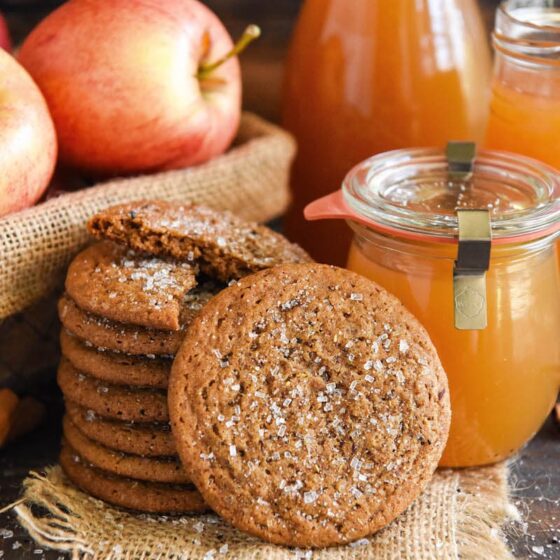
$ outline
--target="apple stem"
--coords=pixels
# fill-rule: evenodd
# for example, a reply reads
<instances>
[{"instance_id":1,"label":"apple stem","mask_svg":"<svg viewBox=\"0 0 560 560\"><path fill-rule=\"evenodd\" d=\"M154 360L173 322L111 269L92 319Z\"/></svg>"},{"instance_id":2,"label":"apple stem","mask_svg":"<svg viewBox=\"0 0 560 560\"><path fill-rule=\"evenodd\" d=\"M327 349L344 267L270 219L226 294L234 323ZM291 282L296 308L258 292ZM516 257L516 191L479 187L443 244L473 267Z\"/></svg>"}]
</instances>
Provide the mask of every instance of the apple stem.
<instances>
[{"instance_id":1,"label":"apple stem","mask_svg":"<svg viewBox=\"0 0 560 560\"><path fill-rule=\"evenodd\" d=\"M252 24L247 27L240 39L236 42L234 46L226 55L214 62L201 64L198 71L197 76L198 79L204 79L207 77L219 67L230 59L236 56L245 50L247 46L261 35L261 29L256 25Z\"/></svg>"}]
</instances>

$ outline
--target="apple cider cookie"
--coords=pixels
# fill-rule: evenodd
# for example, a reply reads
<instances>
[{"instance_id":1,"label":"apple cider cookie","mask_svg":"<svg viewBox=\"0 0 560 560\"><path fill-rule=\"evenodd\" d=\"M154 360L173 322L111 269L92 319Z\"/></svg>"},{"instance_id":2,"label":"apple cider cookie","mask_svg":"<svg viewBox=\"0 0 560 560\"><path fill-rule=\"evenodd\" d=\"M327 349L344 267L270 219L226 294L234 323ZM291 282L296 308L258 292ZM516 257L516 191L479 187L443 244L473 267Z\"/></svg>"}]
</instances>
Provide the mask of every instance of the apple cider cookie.
<instances>
[{"instance_id":1,"label":"apple cider cookie","mask_svg":"<svg viewBox=\"0 0 560 560\"><path fill-rule=\"evenodd\" d=\"M170 358L153 355L147 356L132 355L108 350L100 350L87 344L63 329L60 335L60 340L62 355L66 357L76 369L89 376L117 385L161 389L166 389L172 362Z\"/></svg>"},{"instance_id":2,"label":"apple cider cookie","mask_svg":"<svg viewBox=\"0 0 560 560\"><path fill-rule=\"evenodd\" d=\"M63 357L59 365L57 376L57 382L65 398L93 411L103 417L111 418L124 421L143 422L165 422L169 420L166 394L164 391L132 389L116 385L112 385L85 375L74 368L68 360Z\"/></svg>"},{"instance_id":3,"label":"apple cider cookie","mask_svg":"<svg viewBox=\"0 0 560 560\"><path fill-rule=\"evenodd\" d=\"M244 278L215 297L194 320L172 367L169 389L170 416L177 448L187 472L211 508L241 530L277 544L302 547L333 546L365 537L386 526L411 504L432 477L446 442L451 418L447 378L426 331L395 297L364 277L339 268L315 264L281 266Z\"/></svg>"},{"instance_id":4,"label":"apple cider cookie","mask_svg":"<svg viewBox=\"0 0 560 560\"><path fill-rule=\"evenodd\" d=\"M170 256L191 263L199 263L201 270L209 275L225 281L242 277L248 274L284 263L312 262L308 254L297 245L291 243L283 236L262 225L245 221L228 212L215 210L191 203L181 204L162 201L137 201L116 206L100 212L89 221L88 228L91 234L98 239L108 239L149 254Z\"/></svg>"},{"instance_id":5,"label":"apple cider cookie","mask_svg":"<svg viewBox=\"0 0 560 560\"><path fill-rule=\"evenodd\" d=\"M125 247L105 241L92 245L81 252L74 258L69 267L65 283L66 291L79 307L86 311L113 321L141 326L154 329L179 330L181 326L182 307L187 293L196 286L196 268L185 262L178 262L139 254Z\"/></svg>"},{"instance_id":6,"label":"apple cider cookie","mask_svg":"<svg viewBox=\"0 0 560 560\"><path fill-rule=\"evenodd\" d=\"M59 459L61 467L71 482L79 488L97 498L117 506L142 512L158 514L187 513L202 512L208 509L201 496L192 484L180 485L141 481L112 474L92 466L75 451L67 442L64 441Z\"/></svg>"},{"instance_id":7,"label":"apple cider cookie","mask_svg":"<svg viewBox=\"0 0 560 560\"><path fill-rule=\"evenodd\" d=\"M176 455L176 448L169 424L165 423L154 424L126 422L104 418L100 416L92 410L81 406L67 399L65 403L66 413L77 428L88 438L114 450L137 455L160 457Z\"/></svg>"},{"instance_id":8,"label":"apple cider cookie","mask_svg":"<svg viewBox=\"0 0 560 560\"><path fill-rule=\"evenodd\" d=\"M148 457L115 451L86 437L66 415L63 420L63 434L65 439L78 454L94 466L111 473L140 480L178 484L191 483L177 457Z\"/></svg>"},{"instance_id":9,"label":"apple cider cookie","mask_svg":"<svg viewBox=\"0 0 560 560\"><path fill-rule=\"evenodd\" d=\"M58 303L58 312L61 323L69 332L79 338L87 345L103 350L110 350L123 353L137 355L173 356L179 348L184 336L184 330L174 331L156 330L114 322L87 312L81 309L67 294L63 294Z\"/></svg>"}]
</instances>

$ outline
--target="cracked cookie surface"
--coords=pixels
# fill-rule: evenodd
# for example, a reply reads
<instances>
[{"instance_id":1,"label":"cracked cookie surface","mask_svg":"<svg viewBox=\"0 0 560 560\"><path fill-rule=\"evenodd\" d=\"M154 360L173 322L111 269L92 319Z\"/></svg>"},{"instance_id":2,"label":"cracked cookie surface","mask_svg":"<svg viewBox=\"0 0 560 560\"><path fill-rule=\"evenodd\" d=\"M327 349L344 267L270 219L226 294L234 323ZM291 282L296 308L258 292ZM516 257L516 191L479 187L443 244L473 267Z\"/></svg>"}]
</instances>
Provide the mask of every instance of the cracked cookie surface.
<instances>
[{"instance_id":1,"label":"cracked cookie surface","mask_svg":"<svg viewBox=\"0 0 560 560\"><path fill-rule=\"evenodd\" d=\"M204 206L193 204L181 204L162 201L137 201L116 206L100 212L89 221L88 228L91 234L98 239L108 239L151 254L171 256L189 263L198 263L202 271L223 281L239 278L257 271L285 263L312 262L308 254L297 245L290 242L283 236L262 225L245 221L228 212L216 211Z\"/></svg>"}]
</instances>

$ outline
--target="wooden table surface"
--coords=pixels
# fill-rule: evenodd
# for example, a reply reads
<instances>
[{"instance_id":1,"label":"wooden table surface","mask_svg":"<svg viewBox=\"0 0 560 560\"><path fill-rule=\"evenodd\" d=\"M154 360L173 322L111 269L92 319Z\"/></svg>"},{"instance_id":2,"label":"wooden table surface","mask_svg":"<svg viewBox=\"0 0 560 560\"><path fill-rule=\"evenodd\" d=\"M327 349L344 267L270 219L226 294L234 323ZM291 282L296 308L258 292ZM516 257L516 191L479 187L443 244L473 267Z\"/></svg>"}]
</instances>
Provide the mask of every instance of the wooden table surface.
<instances>
[{"instance_id":1,"label":"wooden table surface","mask_svg":"<svg viewBox=\"0 0 560 560\"><path fill-rule=\"evenodd\" d=\"M550 420L538 436L517 456L512 465L512 484L514 501L524 517L524 524L518 526L510 537L510 543L517 556L524 558L547 559L560 559L560 429ZM273 120L278 120L280 86L282 78L282 65L291 31L301 0L207 0L206 3L218 13L234 36L238 36L249 21L257 23L263 28L263 37L243 56L243 69L245 92L245 107ZM57 388L53 385L44 395L50 404L48 421L36 432L0 452L0 508L16 499L20 493L21 483L29 470L39 470L46 465L56 462L60 437L60 423L62 406ZM0 515L0 559L57 559L66 557L55 551L39 550L16 522L12 513ZM20 41L32 25L53 6L57 4L57 0L1 0L0 9L6 13L16 41ZM496 0L483 0L484 16L490 28Z\"/></svg>"}]
</instances>

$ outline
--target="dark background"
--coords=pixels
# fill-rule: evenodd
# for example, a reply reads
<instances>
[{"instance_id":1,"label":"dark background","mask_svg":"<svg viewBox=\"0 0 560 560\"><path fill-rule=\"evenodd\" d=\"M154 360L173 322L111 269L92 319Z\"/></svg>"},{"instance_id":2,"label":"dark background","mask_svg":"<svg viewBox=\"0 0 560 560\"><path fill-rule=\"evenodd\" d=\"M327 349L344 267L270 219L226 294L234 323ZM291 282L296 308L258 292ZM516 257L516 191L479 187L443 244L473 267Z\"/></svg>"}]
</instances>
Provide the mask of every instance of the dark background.
<instances>
[{"instance_id":1,"label":"dark background","mask_svg":"<svg viewBox=\"0 0 560 560\"><path fill-rule=\"evenodd\" d=\"M238 37L248 23L259 23L263 32L261 39L244 53L242 60L245 97L244 107L273 120L278 120L283 63L290 37L302 0L204 0L206 4L217 13L233 36ZM559 430L550 419L539 436L516 457L512 470L512 480L515 502L525 515L526 531L521 528L511 539L511 544L519 558L533 558L560 559L560 505ZM20 495L21 483L29 470L40 470L46 465L56 462L60 436L61 403L59 394L53 384L48 388L42 389L41 399L46 402L49 412L48 421L36 432L0 451L0 508L16 499ZM12 513L0 515L0 558L4 560L43 559L54 560L67 557L53 551L42 551L31 542L26 533L17 523ZM6 15L14 43L18 44L40 19L62 2L58 0L0 0L0 11ZM489 34L498 0L479 0ZM377 0L384 3L397 0Z\"/></svg>"}]
</instances>

